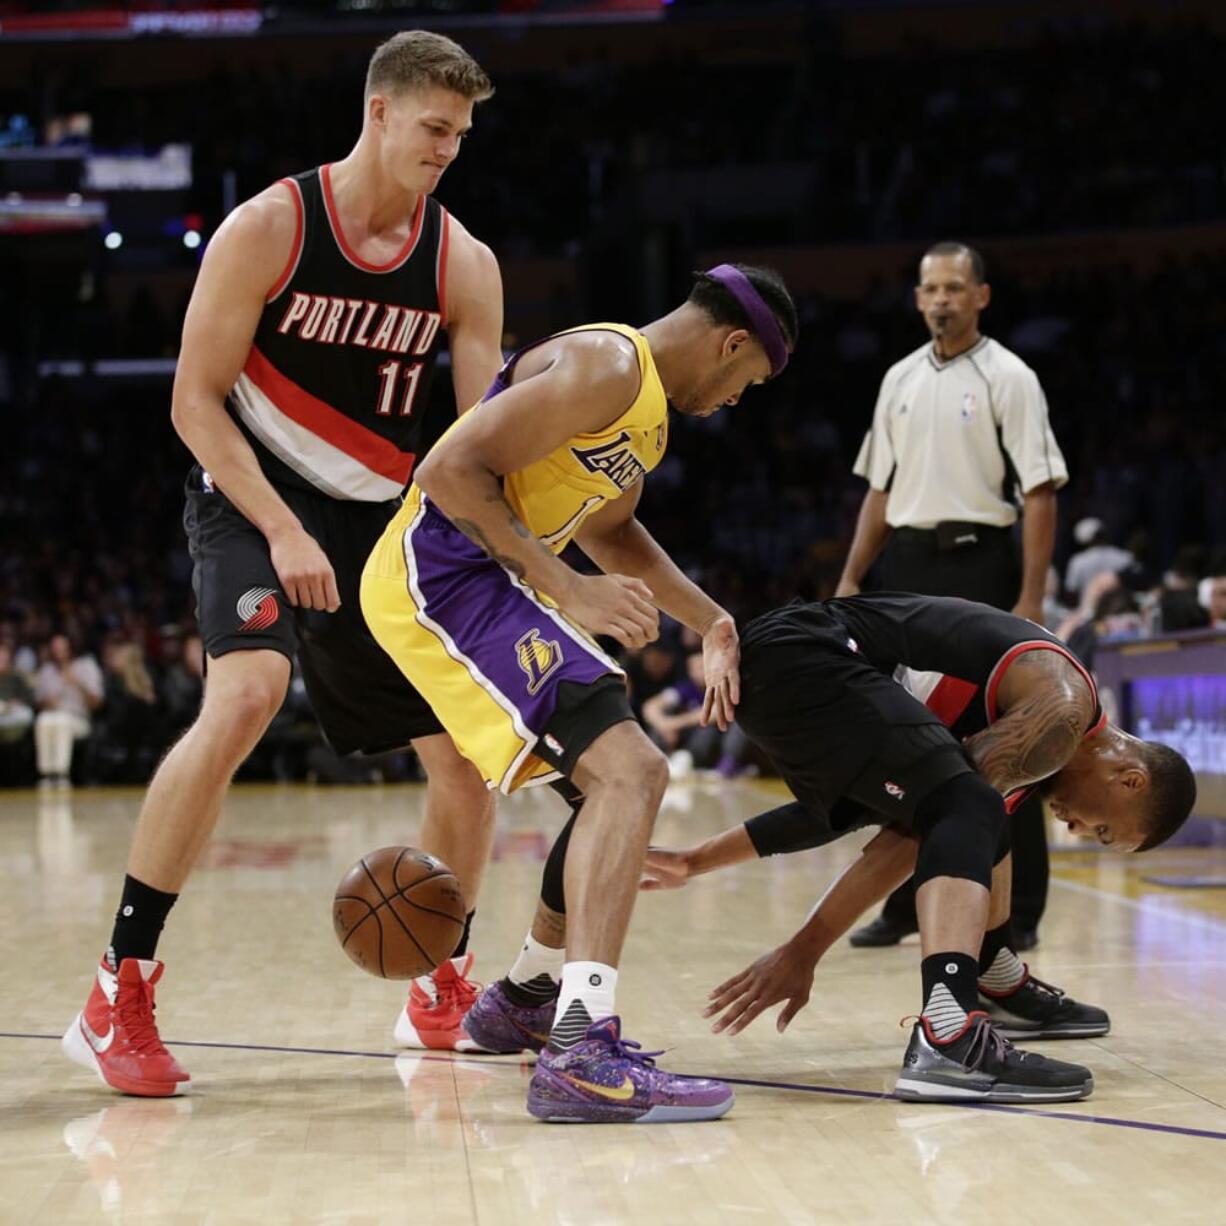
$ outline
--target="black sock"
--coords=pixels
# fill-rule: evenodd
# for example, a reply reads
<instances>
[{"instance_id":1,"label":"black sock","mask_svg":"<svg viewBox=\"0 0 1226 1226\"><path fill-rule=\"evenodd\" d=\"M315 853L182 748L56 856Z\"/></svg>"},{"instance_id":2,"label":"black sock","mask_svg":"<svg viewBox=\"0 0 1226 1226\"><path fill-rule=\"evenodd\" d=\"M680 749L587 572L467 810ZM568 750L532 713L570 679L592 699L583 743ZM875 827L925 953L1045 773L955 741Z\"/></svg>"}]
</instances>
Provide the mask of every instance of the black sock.
<instances>
[{"instance_id":1,"label":"black sock","mask_svg":"<svg viewBox=\"0 0 1226 1226\"><path fill-rule=\"evenodd\" d=\"M978 969L980 976L988 971L1000 950L1004 948L1013 949L1011 921L1007 918L1004 923L995 928L989 930L985 933L978 962Z\"/></svg>"},{"instance_id":2,"label":"black sock","mask_svg":"<svg viewBox=\"0 0 1226 1226\"><path fill-rule=\"evenodd\" d=\"M964 953L950 952L931 955L922 960L923 1004L922 1012L936 1040L943 1042L955 1037L965 1028L967 1015L978 1005L977 960Z\"/></svg>"},{"instance_id":3,"label":"black sock","mask_svg":"<svg viewBox=\"0 0 1226 1226\"><path fill-rule=\"evenodd\" d=\"M519 985L506 976L499 981L500 988L512 1003L525 1008L533 1008L541 1006L557 998L559 989L558 982L550 978L548 974L542 973L525 983Z\"/></svg>"},{"instance_id":4,"label":"black sock","mask_svg":"<svg viewBox=\"0 0 1226 1226\"><path fill-rule=\"evenodd\" d=\"M468 948L473 920L475 915L475 908L466 914L463 931L460 939L451 956L453 958L458 958L463 956L468 952Z\"/></svg>"},{"instance_id":5,"label":"black sock","mask_svg":"<svg viewBox=\"0 0 1226 1226\"><path fill-rule=\"evenodd\" d=\"M117 968L125 958L151 959L155 956L158 940L166 918L179 895L160 891L148 886L129 875L125 875L123 891L112 934L110 952Z\"/></svg>"}]
</instances>

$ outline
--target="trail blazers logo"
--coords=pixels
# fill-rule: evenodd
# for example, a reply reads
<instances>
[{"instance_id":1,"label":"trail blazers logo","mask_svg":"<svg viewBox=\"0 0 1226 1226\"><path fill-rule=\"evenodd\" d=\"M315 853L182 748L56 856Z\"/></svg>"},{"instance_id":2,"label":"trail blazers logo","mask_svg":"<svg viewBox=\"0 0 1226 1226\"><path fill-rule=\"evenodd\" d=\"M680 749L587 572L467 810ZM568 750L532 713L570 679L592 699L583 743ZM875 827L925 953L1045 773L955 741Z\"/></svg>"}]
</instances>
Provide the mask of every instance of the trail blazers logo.
<instances>
[{"instance_id":1,"label":"trail blazers logo","mask_svg":"<svg viewBox=\"0 0 1226 1226\"><path fill-rule=\"evenodd\" d=\"M279 606L274 589L262 588L252 588L243 594L239 599L236 606L238 615L242 620L239 628L240 632L255 631L265 629L276 623L279 617Z\"/></svg>"},{"instance_id":2,"label":"trail blazers logo","mask_svg":"<svg viewBox=\"0 0 1226 1226\"><path fill-rule=\"evenodd\" d=\"M558 640L545 641L540 639L538 629L534 628L515 642L518 664L528 678L527 692L531 695L535 695L550 675L554 673L563 661L563 655Z\"/></svg>"}]
</instances>

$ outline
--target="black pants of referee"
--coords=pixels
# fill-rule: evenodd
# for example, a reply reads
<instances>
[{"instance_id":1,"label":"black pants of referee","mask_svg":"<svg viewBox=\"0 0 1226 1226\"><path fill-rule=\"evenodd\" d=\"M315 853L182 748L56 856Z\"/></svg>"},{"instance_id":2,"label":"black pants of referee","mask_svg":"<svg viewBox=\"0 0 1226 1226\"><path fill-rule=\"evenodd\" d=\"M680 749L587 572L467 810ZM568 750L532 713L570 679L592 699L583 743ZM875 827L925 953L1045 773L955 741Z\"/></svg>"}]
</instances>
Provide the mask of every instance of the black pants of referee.
<instances>
[{"instance_id":1,"label":"black pants of referee","mask_svg":"<svg viewBox=\"0 0 1226 1226\"><path fill-rule=\"evenodd\" d=\"M947 539L976 538L949 548L941 548L937 532L903 528L892 531L881 558L882 583L886 589L933 596L951 596L978 601L1007 611L1015 605L1020 588L1020 567L1012 530L976 526L942 534ZM1041 803L1036 794L1012 815L1013 878L1012 917L1015 931L1036 931L1045 908L1049 881L1049 858ZM891 894L883 906L883 917L895 927L917 929L914 884L910 879Z\"/></svg>"}]
</instances>

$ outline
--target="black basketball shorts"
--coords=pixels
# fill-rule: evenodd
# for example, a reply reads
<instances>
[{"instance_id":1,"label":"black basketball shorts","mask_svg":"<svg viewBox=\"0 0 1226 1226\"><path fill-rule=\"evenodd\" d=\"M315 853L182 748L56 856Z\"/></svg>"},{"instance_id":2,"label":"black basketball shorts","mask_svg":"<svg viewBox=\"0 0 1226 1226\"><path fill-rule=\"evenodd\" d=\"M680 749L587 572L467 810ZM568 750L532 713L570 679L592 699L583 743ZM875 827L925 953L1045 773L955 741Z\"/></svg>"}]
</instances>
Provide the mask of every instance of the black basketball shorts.
<instances>
[{"instance_id":1,"label":"black basketball shorts","mask_svg":"<svg viewBox=\"0 0 1226 1226\"><path fill-rule=\"evenodd\" d=\"M867 808L881 823L913 828L916 807L944 781L974 769L955 738L933 713L889 676L876 669L849 643L847 634L831 618L829 632L815 632L810 642L775 642L751 635L742 641L742 691L736 719L746 735L768 755L799 801L823 819Z\"/></svg>"},{"instance_id":2,"label":"black basketball shorts","mask_svg":"<svg viewBox=\"0 0 1226 1226\"><path fill-rule=\"evenodd\" d=\"M311 703L327 739L339 753L377 753L406 746L412 739L444 731L428 705L373 638L362 617L359 596L360 577L368 555L396 509L396 503L370 503L336 499L300 488L280 484L276 489L328 557L335 573L341 604L335 614L290 606L275 572L266 539L218 489L206 487L202 470L196 465L187 478L184 524L194 565L193 580L200 631L207 654L214 658L236 651L265 649L298 658Z\"/></svg>"}]
</instances>

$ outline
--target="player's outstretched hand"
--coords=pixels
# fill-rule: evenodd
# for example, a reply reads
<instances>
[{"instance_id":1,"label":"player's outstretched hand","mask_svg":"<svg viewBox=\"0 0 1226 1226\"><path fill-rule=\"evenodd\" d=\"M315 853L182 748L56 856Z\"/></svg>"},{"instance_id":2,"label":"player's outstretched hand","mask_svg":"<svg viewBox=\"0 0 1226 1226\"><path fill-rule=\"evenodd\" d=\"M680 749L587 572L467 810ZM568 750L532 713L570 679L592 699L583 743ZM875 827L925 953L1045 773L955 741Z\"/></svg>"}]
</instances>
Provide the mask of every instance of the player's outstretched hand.
<instances>
[{"instance_id":1,"label":"player's outstretched hand","mask_svg":"<svg viewBox=\"0 0 1226 1226\"><path fill-rule=\"evenodd\" d=\"M715 722L721 731L726 731L735 718L735 707L740 698L739 662L740 658L739 638L732 616L722 615L707 629L702 641L704 670L706 685L701 722L705 726Z\"/></svg>"},{"instance_id":2,"label":"player's outstretched hand","mask_svg":"<svg viewBox=\"0 0 1226 1226\"><path fill-rule=\"evenodd\" d=\"M340 600L333 568L316 540L304 529L299 527L269 538L270 556L274 569L291 605L309 609L333 612L339 608Z\"/></svg>"},{"instance_id":3,"label":"player's outstretched hand","mask_svg":"<svg viewBox=\"0 0 1226 1226\"><path fill-rule=\"evenodd\" d=\"M781 1034L809 1000L816 962L812 955L788 942L758 959L748 967L713 990L703 1016L709 1018L722 1013L711 1029L715 1032L739 1033L754 1021L764 1010L781 1001L788 1002L778 1015L776 1027Z\"/></svg>"},{"instance_id":4,"label":"player's outstretched hand","mask_svg":"<svg viewBox=\"0 0 1226 1226\"><path fill-rule=\"evenodd\" d=\"M690 851L682 849L671 849L652 846L648 848L639 888L648 891L654 890L677 889L683 887L690 880Z\"/></svg>"},{"instance_id":5,"label":"player's outstretched hand","mask_svg":"<svg viewBox=\"0 0 1226 1226\"><path fill-rule=\"evenodd\" d=\"M650 588L639 579L617 574L579 576L571 591L558 605L593 636L609 635L628 649L638 650L659 636L659 615Z\"/></svg>"}]
</instances>

